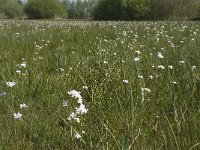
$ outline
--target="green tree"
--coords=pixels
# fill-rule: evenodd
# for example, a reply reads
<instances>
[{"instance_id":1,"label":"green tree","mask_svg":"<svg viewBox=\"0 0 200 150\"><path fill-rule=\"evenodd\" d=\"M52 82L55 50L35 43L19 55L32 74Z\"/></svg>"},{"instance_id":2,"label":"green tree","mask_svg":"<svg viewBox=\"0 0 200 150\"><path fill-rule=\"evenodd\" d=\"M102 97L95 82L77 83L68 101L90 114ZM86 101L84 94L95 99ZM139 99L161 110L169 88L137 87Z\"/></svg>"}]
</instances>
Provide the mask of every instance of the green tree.
<instances>
[{"instance_id":1,"label":"green tree","mask_svg":"<svg viewBox=\"0 0 200 150\"><path fill-rule=\"evenodd\" d=\"M150 0L122 0L122 19L125 20L141 20L149 18L149 14L151 10L151 5Z\"/></svg>"},{"instance_id":2,"label":"green tree","mask_svg":"<svg viewBox=\"0 0 200 150\"><path fill-rule=\"evenodd\" d=\"M31 19L47 19L57 17L57 16L61 17L66 17L67 15L67 13L65 9L61 3L60 4L59 0L29 0L26 5L24 10L27 16Z\"/></svg>"},{"instance_id":3,"label":"green tree","mask_svg":"<svg viewBox=\"0 0 200 150\"><path fill-rule=\"evenodd\" d=\"M121 18L121 0L101 0L97 1L92 11L92 18L95 20L120 20Z\"/></svg>"},{"instance_id":4,"label":"green tree","mask_svg":"<svg viewBox=\"0 0 200 150\"><path fill-rule=\"evenodd\" d=\"M23 4L18 2L19 1L11 0L0 0L0 13L6 16L6 18L12 19L13 18L18 18L22 17L23 13Z\"/></svg>"}]
</instances>

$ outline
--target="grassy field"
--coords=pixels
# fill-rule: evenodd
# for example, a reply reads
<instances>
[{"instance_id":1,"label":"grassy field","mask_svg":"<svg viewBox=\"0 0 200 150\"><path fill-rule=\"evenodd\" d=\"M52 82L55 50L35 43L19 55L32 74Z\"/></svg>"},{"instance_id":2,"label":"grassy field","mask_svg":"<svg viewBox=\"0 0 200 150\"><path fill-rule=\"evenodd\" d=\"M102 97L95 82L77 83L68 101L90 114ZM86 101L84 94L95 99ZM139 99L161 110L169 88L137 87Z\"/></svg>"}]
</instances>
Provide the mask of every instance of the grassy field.
<instances>
[{"instance_id":1,"label":"grassy field","mask_svg":"<svg viewBox=\"0 0 200 150\"><path fill-rule=\"evenodd\" d=\"M154 149L173 150L200 150L200 23L184 22L105 22L57 21L11 21L1 20L0 25L0 149L4 150L11 149L31 149L96 150L125 150L129 149L144 150Z\"/></svg>"}]
</instances>

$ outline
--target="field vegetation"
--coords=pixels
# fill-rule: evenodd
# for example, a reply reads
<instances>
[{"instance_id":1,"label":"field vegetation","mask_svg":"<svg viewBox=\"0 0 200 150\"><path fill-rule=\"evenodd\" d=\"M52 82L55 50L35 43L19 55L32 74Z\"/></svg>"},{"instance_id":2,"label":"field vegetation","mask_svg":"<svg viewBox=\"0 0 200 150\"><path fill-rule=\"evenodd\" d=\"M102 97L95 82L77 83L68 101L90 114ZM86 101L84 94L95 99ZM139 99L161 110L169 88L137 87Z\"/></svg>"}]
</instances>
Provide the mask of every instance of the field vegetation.
<instances>
[{"instance_id":1,"label":"field vegetation","mask_svg":"<svg viewBox=\"0 0 200 150\"><path fill-rule=\"evenodd\" d=\"M1 20L0 25L0 130L0 149L75 149L80 150L109 149L162 149L170 150L174 149L181 150L185 149L196 150L200 148L200 49L200 24L188 22L101 22L77 21L71 22L55 21L11 21Z\"/></svg>"}]
</instances>

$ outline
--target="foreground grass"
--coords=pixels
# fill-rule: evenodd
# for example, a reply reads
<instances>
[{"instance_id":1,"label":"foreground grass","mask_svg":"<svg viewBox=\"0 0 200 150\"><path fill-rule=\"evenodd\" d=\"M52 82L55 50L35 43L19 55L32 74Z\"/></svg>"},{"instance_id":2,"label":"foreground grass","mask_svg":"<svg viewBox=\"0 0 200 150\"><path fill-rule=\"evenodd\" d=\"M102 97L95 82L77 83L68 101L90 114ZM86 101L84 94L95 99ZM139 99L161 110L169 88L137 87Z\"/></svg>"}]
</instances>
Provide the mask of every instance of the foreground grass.
<instances>
[{"instance_id":1,"label":"foreground grass","mask_svg":"<svg viewBox=\"0 0 200 150\"><path fill-rule=\"evenodd\" d=\"M200 68L200 23L159 22L141 22L137 23L121 22L41 22L31 21L27 22L1 21L0 26L0 107L0 148L5 149L117 149L199 149L200 135ZM79 105L76 98L71 97L68 92L72 90L80 91L83 102L88 112L77 116L81 120L78 122L74 119L68 120L70 115ZM23 115L20 119L15 119L13 114L19 112ZM5 84L12 81L17 85L10 87ZM19 108L24 102L29 108ZM64 101L67 106L62 106Z\"/></svg>"}]
</instances>

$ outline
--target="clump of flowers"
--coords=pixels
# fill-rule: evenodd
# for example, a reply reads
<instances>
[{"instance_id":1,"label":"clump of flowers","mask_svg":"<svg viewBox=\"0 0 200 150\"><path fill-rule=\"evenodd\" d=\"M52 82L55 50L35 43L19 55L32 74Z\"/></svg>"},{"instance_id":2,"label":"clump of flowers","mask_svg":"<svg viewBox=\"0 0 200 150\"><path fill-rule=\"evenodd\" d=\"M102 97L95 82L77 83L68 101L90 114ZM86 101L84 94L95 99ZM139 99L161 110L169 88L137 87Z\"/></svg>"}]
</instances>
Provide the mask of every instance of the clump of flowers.
<instances>
[{"instance_id":1,"label":"clump of flowers","mask_svg":"<svg viewBox=\"0 0 200 150\"><path fill-rule=\"evenodd\" d=\"M77 121L78 122L80 122L79 116L83 114L86 114L88 110L83 103L83 99L80 93L81 93L81 92L74 90L69 91L68 93L71 97L76 98L79 105L80 106L75 108L75 112L72 112L68 118L68 120L72 120L73 119Z\"/></svg>"}]
</instances>

